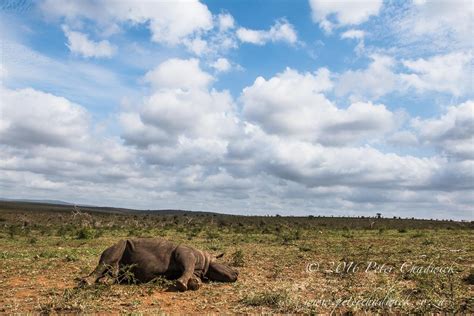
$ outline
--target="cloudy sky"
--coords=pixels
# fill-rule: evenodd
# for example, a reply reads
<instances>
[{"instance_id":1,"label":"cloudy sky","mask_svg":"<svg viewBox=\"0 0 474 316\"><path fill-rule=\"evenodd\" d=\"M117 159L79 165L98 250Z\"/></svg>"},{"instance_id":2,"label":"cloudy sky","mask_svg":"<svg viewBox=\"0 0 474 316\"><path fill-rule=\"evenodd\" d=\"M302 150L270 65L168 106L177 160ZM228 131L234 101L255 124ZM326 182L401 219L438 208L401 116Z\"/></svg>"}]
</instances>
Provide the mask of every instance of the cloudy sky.
<instances>
[{"instance_id":1,"label":"cloudy sky","mask_svg":"<svg viewBox=\"0 0 474 316\"><path fill-rule=\"evenodd\" d=\"M243 1L223 1L5 0L0 3L1 74L0 89L0 198L58 199L78 203L147 209L175 208L244 214L329 215L372 215L379 211L387 216L465 219L474 219L474 171L473 6L471 0L421 1L331 1L327 0Z\"/></svg>"}]
</instances>

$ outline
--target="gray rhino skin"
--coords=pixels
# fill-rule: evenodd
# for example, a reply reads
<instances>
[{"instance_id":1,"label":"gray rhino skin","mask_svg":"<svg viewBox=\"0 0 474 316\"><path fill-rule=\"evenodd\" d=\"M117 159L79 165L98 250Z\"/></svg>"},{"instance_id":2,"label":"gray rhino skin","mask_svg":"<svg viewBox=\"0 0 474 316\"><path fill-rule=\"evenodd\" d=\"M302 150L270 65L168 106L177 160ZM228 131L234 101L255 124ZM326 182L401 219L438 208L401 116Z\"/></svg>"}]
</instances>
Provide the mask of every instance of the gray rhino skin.
<instances>
[{"instance_id":1,"label":"gray rhino skin","mask_svg":"<svg viewBox=\"0 0 474 316\"><path fill-rule=\"evenodd\" d=\"M177 245L167 240L155 238L139 238L122 240L105 250L100 257L99 264L91 274L81 279L80 285L89 285L100 282L105 282L108 275L117 280L123 279L120 274L128 267L128 272L133 273L134 280L141 282L148 282L159 276L172 280L176 280L176 286L180 291L197 290L200 286L202 280L225 282L235 282L238 275L237 271L225 265L214 262L215 258L208 253L182 244Z\"/></svg>"}]
</instances>

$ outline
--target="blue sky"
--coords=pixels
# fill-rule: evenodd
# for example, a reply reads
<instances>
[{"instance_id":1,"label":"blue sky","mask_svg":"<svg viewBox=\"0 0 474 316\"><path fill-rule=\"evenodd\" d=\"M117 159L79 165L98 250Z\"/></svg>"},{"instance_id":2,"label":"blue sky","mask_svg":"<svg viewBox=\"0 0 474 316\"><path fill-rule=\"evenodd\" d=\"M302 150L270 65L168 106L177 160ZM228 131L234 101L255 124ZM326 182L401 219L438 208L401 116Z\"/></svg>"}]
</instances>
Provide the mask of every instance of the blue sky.
<instances>
[{"instance_id":1,"label":"blue sky","mask_svg":"<svg viewBox=\"0 0 474 316\"><path fill-rule=\"evenodd\" d=\"M472 21L473 7L469 1L298 1L104 1L7 0L0 10L1 66L0 173L1 197L59 199L80 203L143 208L180 208L251 214L314 214L365 215L380 211L388 215L473 219L473 142Z\"/></svg>"}]
</instances>

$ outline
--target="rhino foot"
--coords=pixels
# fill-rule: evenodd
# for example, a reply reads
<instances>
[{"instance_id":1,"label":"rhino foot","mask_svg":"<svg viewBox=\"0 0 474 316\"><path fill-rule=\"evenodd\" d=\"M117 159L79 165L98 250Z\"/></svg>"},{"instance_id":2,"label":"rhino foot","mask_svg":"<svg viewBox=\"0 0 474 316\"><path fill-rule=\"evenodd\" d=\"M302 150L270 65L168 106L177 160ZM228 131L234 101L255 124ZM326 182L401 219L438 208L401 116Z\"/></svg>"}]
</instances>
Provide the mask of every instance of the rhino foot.
<instances>
[{"instance_id":1,"label":"rhino foot","mask_svg":"<svg viewBox=\"0 0 474 316\"><path fill-rule=\"evenodd\" d=\"M78 287L85 287L93 285L95 282L93 281L95 281L93 277L84 277L79 280Z\"/></svg>"},{"instance_id":2,"label":"rhino foot","mask_svg":"<svg viewBox=\"0 0 474 316\"><path fill-rule=\"evenodd\" d=\"M186 284L182 281L178 279L176 282L176 287L177 287L179 291L186 291L188 289Z\"/></svg>"},{"instance_id":3,"label":"rhino foot","mask_svg":"<svg viewBox=\"0 0 474 316\"><path fill-rule=\"evenodd\" d=\"M191 278L188 282L188 286L187 284L188 289L192 290L194 291L199 289L200 288L202 283L200 279L196 277L193 277L195 278Z\"/></svg>"}]
</instances>

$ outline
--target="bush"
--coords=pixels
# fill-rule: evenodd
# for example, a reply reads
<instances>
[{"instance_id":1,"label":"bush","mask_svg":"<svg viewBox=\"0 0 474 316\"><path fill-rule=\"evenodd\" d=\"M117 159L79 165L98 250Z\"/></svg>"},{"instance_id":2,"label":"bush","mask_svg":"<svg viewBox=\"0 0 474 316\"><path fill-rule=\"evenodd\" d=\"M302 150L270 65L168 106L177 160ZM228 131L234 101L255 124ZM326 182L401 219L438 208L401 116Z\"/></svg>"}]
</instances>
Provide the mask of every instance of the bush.
<instances>
[{"instance_id":1,"label":"bush","mask_svg":"<svg viewBox=\"0 0 474 316\"><path fill-rule=\"evenodd\" d=\"M10 238L13 239L16 235L20 235L21 234L21 230L19 226L15 225L11 225L10 227L9 225L9 232L8 230Z\"/></svg>"},{"instance_id":2,"label":"bush","mask_svg":"<svg viewBox=\"0 0 474 316\"><path fill-rule=\"evenodd\" d=\"M192 240L193 238L198 236L201 231L201 228L197 226L195 228L194 226L191 230L187 232L187 236L186 234L188 240Z\"/></svg>"},{"instance_id":3,"label":"bush","mask_svg":"<svg viewBox=\"0 0 474 316\"><path fill-rule=\"evenodd\" d=\"M285 232L281 232L280 235L279 235L282 241L282 243L286 245L291 243L292 241L299 240L301 237L301 232L298 228L298 230L289 230Z\"/></svg>"},{"instance_id":4,"label":"bush","mask_svg":"<svg viewBox=\"0 0 474 316\"><path fill-rule=\"evenodd\" d=\"M220 237L220 234L216 231L212 230L208 230L207 232L206 230L206 238L209 239L216 239Z\"/></svg>"},{"instance_id":5,"label":"bush","mask_svg":"<svg viewBox=\"0 0 474 316\"><path fill-rule=\"evenodd\" d=\"M232 254L232 260L231 265L237 267L243 267L245 262L244 255L241 249L238 250Z\"/></svg>"},{"instance_id":6,"label":"bush","mask_svg":"<svg viewBox=\"0 0 474 316\"><path fill-rule=\"evenodd\" d=\"M474 285L474 270L471 269L471 270L468 276L465 277L464 280L466 283L470 285Z\"/></svg>"},{"instance_id":7,"label":"bush","mask_svg":"<svg viewBox=\"0 0 474 316\"><path fill-rule=\"evenodd\" d=\"M77 235L77 239L90 239L94 238L94 234L93 231L87 228L82 228L78 231Z\"/></svg>"}]
</instances>

